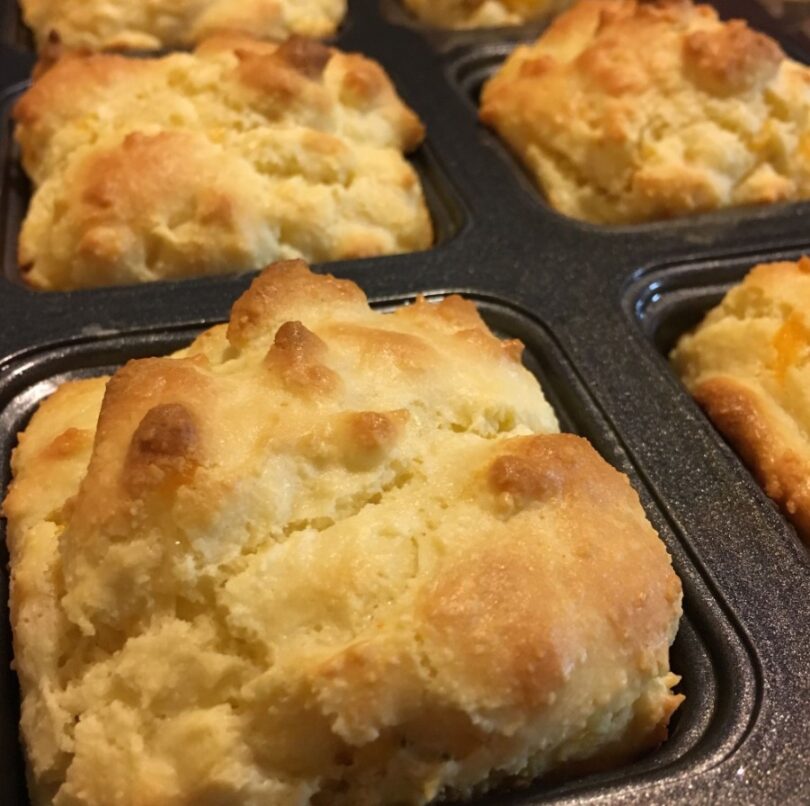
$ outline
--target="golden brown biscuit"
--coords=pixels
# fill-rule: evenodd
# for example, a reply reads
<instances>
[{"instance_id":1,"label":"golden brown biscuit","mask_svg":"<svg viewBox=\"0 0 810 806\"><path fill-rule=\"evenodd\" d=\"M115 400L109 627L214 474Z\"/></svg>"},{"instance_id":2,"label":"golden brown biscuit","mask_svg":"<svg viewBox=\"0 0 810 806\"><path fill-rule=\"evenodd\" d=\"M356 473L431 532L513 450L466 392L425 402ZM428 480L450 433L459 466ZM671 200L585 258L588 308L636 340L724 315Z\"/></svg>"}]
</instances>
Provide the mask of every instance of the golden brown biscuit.
<instances>
[{"instance_id":1,"label":"golden brown biscuit","mask_svg":"<svg viewBox=\"0 0 810 806\"><path fill-rule=\"evenodd\" d=\"M547 16L569 5L572 0L438 0L404 0L405 4L417 18L433 26L458 29L517 25Z\"/></svg>"},{"instance_id":2,"label":"golden brown biscuit","mask_svg":"<svg viewBox=\"0 0 810 806\"><path fill-rule=\"evenodd\" d=\"M54 37L69 47L93 50L150 50L179 48L193 45L212 35L225 32L246 34L261 39L281 41L294 34L311 37L325 37L334 33L345 13L345 0L23 0L22 0L24 21L33 31L39 48L43 50Z\"/></svg>"},{"instance_id":3,"label":"golden brown biscuit","mask_svg":"<svg viewBox=\"0 0 810 806\"><path fill-rule=\"evenodd\" d=\"M583 0L556 20L535 44L518 47L482 91L480 118L495 129L530 170L556 209L575 218L606 224L634 223L725 207L808 198L810 190L810 69L784 56L777 43L738 20L721 23L712 7L679 0L646 3L633 0Z\"/></svg>"},{"instance_id":4,"label":"golden brown biscuit","mask_svg":"<svg viewBox=\"0 0 810 806\"><path fill-rule=\"evenodd\" d=\"M26 280L37 288L57 290L258 269L273 259L303 257L315 262L425 249L432 243L432 228L418 176L402 154L417 147L425 134L417 116L401 102L381 66L361 56L333 50L311 40L291 39L281 46L231 37L205 41L194 54L175 54L159 59L134 59L116 55L66 55L42 73L13 110L24 165L37 187L20 235L19 258Z\"/></svg>"},{"instance_id":5,"label":"golden brown biscuit","mask_svg":"<svg viewBox=\"0 0 810 806\"><path fill-rule=\"evenodd\" d=\"M670 356L674 367L710 418L755 474L768 495L778 503L804 540L810 543L810 318L810 258L804 257L796 263L787 262L757 265L707 316L694 332L683 336Z\"/></svg>"},{"instance_id":6,"label":"golden brown biscuit","mask_svg":"<svg viewBox=\"0 0 810 806\"><path fill-rule=\"evenodd\" d=\"M510 776L537 776L561 767L617 764L662 740L678 697L667 656L680 616L681 585L629 482L579 437L562 435L536 381L520 364L521 344L496 340L471 304L455 296L433 305L421 300L390 315L373 312L355 284L310 273L299 260L269 267L233 307L229 324L214 327L173 357L131 361L109 379L69 382L44 402L22 435L13 458L14 480L5 501L12 574L11 605L17 667L23 692L22 724L33 781L40 801L90 805L225 803L422 804L443 792L467 796Z\"/></svg>"}]
</instances>

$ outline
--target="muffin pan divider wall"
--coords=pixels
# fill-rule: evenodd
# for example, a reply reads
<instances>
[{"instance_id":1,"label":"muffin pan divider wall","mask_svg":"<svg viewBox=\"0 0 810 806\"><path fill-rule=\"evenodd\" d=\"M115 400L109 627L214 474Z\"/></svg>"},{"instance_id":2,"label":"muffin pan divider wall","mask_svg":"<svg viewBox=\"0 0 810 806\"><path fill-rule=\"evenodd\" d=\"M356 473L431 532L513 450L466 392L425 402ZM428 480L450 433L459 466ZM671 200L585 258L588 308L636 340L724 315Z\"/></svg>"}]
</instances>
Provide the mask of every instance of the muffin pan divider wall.
<instances>
[{"instance_id":1,"label":"muffin pan divider wall","mask_svg":"<svg viewBox=\"0 0 810 806\"><path fill-rule=\"evenodd\" d=\"M496 331L527 343L526 363L539 378L566 429L585 434L606 458L630 476L652 521L667 543L685 587L685 618L672 655L688 699L665 745L634 764L608 774L585 777L560 786L536 783L524 790L499 790L477 802L490 804L581 803L801 803L810 801L810 674L810 559L793 532L674 378L660 352L756 260L799 254L810 242L808 203L728 212L633 227L603 228L572 221L551 211L507 150L476 122L475 101L480 83L514 42L534 36L539 26L454 34L423 29L389 0L353 0L335 45L377 58L427 126L427 144L413 158L424 179L439 238L431 250L414 254L328 264L317 268L354 280L380 305L397 305L419 294L465 293L473 297ZM108 370L131 357L170 351L202 326L223 319L252 276L230 276L66 293L32 292L16 279L15 244L24 195L6 111L34 62L29 47L20 37L12 4L2 4L5 44L0 47L0 74L6 99L1 146L3 241L0 281L0 469L5 487L10 449L38 399L63 378ZM22 758L17 741L18 706L7 617L3 612L0 647L0 783L9 803L25 803ZM734 13L761 21L762 7L752 2L737 2ZM782 43L793 52L802 47L792 34ZM7 600L7 577L2 576L0 599Z\"/></svg>"}]
</instances>

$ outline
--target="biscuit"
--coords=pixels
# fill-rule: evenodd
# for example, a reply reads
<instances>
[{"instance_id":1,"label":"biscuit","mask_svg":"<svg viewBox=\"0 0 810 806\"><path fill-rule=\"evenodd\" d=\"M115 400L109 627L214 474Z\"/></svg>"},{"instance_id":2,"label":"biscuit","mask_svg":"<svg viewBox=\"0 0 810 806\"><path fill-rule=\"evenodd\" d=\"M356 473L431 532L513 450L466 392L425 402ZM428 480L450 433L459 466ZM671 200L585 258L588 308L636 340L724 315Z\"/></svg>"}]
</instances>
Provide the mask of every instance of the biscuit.
<instances>
[{"instance_id":1,"label":"biscuit","mask_svg":"<svg viewBox=\"0 0 810 806\"><path fill-rule=\"evenodd\" d=\"M434 2L427 0L404 0L406 6L418 19L432 26L457 29L519 25L548 15L570 5L571 0L441 0Z\"/></svg>"},{"instance_id":2,"label":"biscuit","mask_svg":"<svg viewBox=\"0 0 810 806\"><path fill-rule=\"evenodd\" d=\"M190 47L215 34L240 33L267 40L282 41L291 35L326 38L335 32L345 13L346 0L174 0L167 2L146 0L21 0L24 22L32 29L39 49L44 51L54 39L73 49L104 50L152 50Z\"/></svg>"},{"instance_id":3,"label":"biscuit","mask_svg":"<svg viewBox=\"0 0 810 806\"><path fill-rule=\"evenodd\" d=\"M679 697L667 655L681 612L681 585L627 478L609 466L584 439L562 433L534 377L520 364L521 343L495 339L471 303L453 296L433 305L421 299L388 315L372 311L355 284L310 272L300 260L269 267L234 305L228 325L213 327L175 356L131 361L111 377L65 384L36 411L13 456L13 481L4 504L12 569L11 610L22 703L22 725L33 783L41 801L87 805L225 803L422 804L440 795L470 796L510 777L615 765L660 742Z\"/></svg>"},{"instance_id":4,"label":"biscuit","mask_svg":"<svg viewBox=\"0 0 810 806\"><path fill-rule=\"evenodd\" d=\"M633 0L583 0L558 18L535 43L518 47L482 91L480 119L496 130L530 171L555 209L574 218L601 224L628 224L733 206L801 199L810 196L810 69L784 56L777 43L738 20L721 22L712 8L681 0L646 3Z\"/></svg>"},{"instance_id":5,"label":"biscuit","mask_svg":"<svg viewBox=\"0 0 810 806\"><path fill-rule=\"evenodd\" d=\"M359 55L340 52L310 40L291 39L279 46L230 36L206 41L192 54L174 54L158 59L135 59L112 54L65 55L37 78L15 107L16 134L25 168L37 187L20 233L19 258L25 280L39 289L60 290L259 269L274 259L302 257L319 262L425 249L432 244L432 227L418 176L402 154L419 146L425 133L416 115L400 100L381 66Z\"/></svg>"},{"instance_id":6,"label":"biscuit","mask_svg":"<svg viewBox=\"0 0 810 806\"><path fill-rule=\"evenodd\" d=\"M758 265L713 309L693 332L681 337L670 358L683 382L719 430L754 473L766 493L779 505L805 542L810 541L810 388L810 258L804 257L796 263L786 262Z\"/></svg>"}]
</instances>

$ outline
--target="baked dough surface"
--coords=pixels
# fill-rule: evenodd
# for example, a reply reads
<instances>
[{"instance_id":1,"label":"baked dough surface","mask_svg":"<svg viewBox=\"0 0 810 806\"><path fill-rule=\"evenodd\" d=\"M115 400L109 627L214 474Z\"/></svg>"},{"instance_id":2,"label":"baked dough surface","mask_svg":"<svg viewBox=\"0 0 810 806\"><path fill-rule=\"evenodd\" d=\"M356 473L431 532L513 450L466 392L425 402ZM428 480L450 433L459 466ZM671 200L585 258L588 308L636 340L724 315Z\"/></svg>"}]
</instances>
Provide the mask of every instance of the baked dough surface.
<instances>
[{"instance_id":1,"label":"baked dough surface","mask_svg":"<svg viewBox=\"0 0 810 806\"><path fill-rule=\"evenodd\" d=\"M692 332L682 337L671 355L672 363L686 385L710 418L755 474L767 494L777 502L805 542L810 542L810 315L810 257L798 261L757 265Z\"/></svg>"},{"instance_id":2,"label":"baked dough surface","mask_svg":"<svg viewBox=\"0 0 810 806\"><path fill-rule=\"evenodd\" d=\"M19 258L26 280L36 288L61 290L258 269L274 260L300 257L319 262L425 249L432 243L432 227L417 174L402 154L419 146L425 133L416 115L401 101L380 65L360 55L340 52L308 39L292 38L280 46L239 37L208 39L193 53L174 54L158 59L137 59L116 55L64 55L41 73L13 110L23 163L36 188L20 235Z\"/></svg>"},{"instance_id":3,"label":"baked dough surface","mask_svg":"<svg viewBox=\"0 0 810 806\"><path fill-rule=\"evenodd\" d=\"M677 216L725 207L801 199L810 195L810 69L786 57L776 42L738 20L722 22L711 7L680 0L651 3L632 0L583 0L558 18L534 44L517 47L482 91L480 118L502 137L529 170L554 208L567 215L594 223L625 224Z\"/></svg>"},{"instance_id":4,"label":"baked dough surface","mask_svg":"<svg viewBox=\"0 0 810 806\"><path fill-rule=\"evenodd\" d=\"M25 22L32 29L39 48L43 50L55 37L68 47L95 50L146 50L171 49L191 46L214 34L239 33L262 39L281 41L294 34L311 37L326 37L335 32L346 11L346 0L20 0Z\"/></svg>"},{"instance_id":5,"label":"baked dough surface","mask_svg":"<svg viewBox=\"0 0 810 806\"><path fill-rule=\"evenodd\" d=\"M212 328L175 356L131 361L111 377L67 383L40 406L13 453L13 482L4 504L11 561L15 662L22 688L22 728L38 802L108 806L183 804L421 804L448 790L465 797L511 776L616 765L661 741L679 697L667 657L681 611L681 585L630 484L581 438L562 434L536 380L520 363L521 344L494 338L471 303L452 296L435 305L420 300L391 314L374 313L355 284L310 273L300 261L269 267L234 306L229 323Z\"/></svg>"},{"instance_id":6,"label":"baked dough surface","mask_svg":"<svg viewBox=\"0 0 810 806\"><path fill-rule=\"evenodd\" d=\"M405 5L419 20L437 27L461 29L518 25L547 16L569 5L572 0L404 0Z\"/></svg>"}]
</instances>

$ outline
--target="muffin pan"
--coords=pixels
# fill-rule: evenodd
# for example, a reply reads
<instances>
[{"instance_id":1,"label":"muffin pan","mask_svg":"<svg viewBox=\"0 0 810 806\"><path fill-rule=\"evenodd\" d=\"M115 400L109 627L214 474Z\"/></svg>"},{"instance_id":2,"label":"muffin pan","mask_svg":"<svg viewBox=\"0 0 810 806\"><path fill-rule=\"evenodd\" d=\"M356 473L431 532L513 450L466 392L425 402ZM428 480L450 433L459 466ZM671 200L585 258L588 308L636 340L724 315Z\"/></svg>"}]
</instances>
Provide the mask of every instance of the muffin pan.
<instances>
[{"instance_id":1,"label":"muffin pan","mask_svg":"<svg viewBox=\"0 0 810 806\"><path fill-rule=\"evenodd\" d=\"M565 430L581 433L613 464L629 475L649 516L667 544L684 585L684 617L671 657L687 700L673 720L670 738L660 749L624 768L555 785L538 781L524 789L501 789L476 802L483 804L594 803L805 803L810 801L810 675L810 557L792 530L686 393L664 361L671 343L757 261L793 257L810 248L809 204L754 208L632 227L606 228L576 222L552 212L513 158L476 120L476 90L516 40L533 36L538 27L456 33L424 29L391 6L394 0L353 0L335 44L377 58L428 128L427 144L414 158L425 183L439 239L432 249L420 253L327 264L322 269L356 281L379 306L394 307L422 292L433 297L456 291L472 297L498 333L525 341L527 366L538 377ZM64 379L107 372L130 358L165 353L187 342L198 329L225 318L232 302L248 286L251 274L64 293L31 291L20 282L15 258L16 238L28 191L10 137L8 110L30 71L34 58L11 3L2 7L4 45L0 47L3 111L0 148L2 237L0 297L0 485L9 482L9 451L38 401ZM18 739L19 702L6 609L0 616L0 779L4 803L27 804L23 758ZM717 6L743 16L774 34L780 24L757 3L740 1ZM794 22L781 40L793 55L808 62ZM1 575L0 600L6 608L8 576Z\"/></svg>"}]
</instances>

